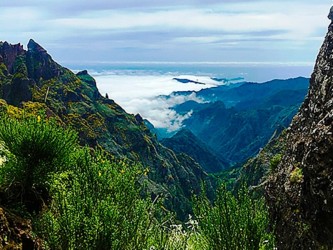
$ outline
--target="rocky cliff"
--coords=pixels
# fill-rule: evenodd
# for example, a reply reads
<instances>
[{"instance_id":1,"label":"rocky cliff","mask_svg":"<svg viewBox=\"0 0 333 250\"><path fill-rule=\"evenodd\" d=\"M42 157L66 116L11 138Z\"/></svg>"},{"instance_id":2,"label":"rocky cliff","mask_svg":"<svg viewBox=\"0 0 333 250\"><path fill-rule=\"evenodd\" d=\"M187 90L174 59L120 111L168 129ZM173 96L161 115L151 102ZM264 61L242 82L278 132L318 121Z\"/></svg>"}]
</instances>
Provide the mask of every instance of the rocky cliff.
<instances>
[{"instance_id":1,"label":"rocky cliff","mask_svg":"<svg viewBox=\"0 0 333 250\"><path fill-rule=\"evenodd\" d=\"M6 42L0 42L0 63L4 63L6 65L9 72L6 73L13 73L14 63L17 57L17 56L24 55L26 52L21 44L12 45Z\"/></svg>"},{"instance_id":2,"label":"rocky cliff","mask_svg":"<svg viewBox=\"0 0 333 250\"><path fill-rule=\"evenodd\" d=\"M310 82L310 88L306 99L287 132L287 138L286 147L281 162L273 172L266 187L266 195L270 208L271 217L276 223L276 229L278 249L333 249L333 243L333 22L331 22L324 42L320 50ZM332 20L332 9L328 17Z\"/></svg>"}]
</instances>

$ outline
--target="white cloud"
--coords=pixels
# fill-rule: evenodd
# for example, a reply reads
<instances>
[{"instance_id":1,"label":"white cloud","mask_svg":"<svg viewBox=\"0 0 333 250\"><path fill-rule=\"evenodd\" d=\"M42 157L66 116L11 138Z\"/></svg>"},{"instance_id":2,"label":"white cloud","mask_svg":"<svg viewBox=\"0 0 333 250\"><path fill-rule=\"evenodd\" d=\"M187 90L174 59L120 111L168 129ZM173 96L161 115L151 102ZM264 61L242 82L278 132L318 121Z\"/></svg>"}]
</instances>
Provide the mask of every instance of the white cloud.
<instances>
[{"instance_id":1,"label":"white cloud","mask_svg":"<svg viewBox=\"0 0 333 250\"><path fill-rule=\"evenodd\" d=\"M185 99L180 102L180 99L172 97L168 100L163 98L141 99L134 99L125 104L127 107L127 109L131 109L137 111L134 113L139 113L143 117L147 119L157 128L164 128L168 130L168 132L172 132L177 130L182 127L182 122L191 116L192 112L190 112L184 115L176 114L178 113L170 108L191 99L190 97ZM194 100L198 100L195 97Z\"/></svg>"},{"instance_id":2,"label":"white cloud","mask_svg":"<svg viewBox=\"0 0 333 250\"><path fill-rule=\"evenodd\" d=\"M111 72L105 72L103 73L91 73L96 79L98 87L102 94L108 93L109 97L113 99L128 112L134 114L138 113L143 117L147 119L157 128L166 128L171 132L177 130L182 126L182 122L190 116L191 112L184 115L180 115L170 108L190 100L198 102L204 102L194 93L185 96L181 95L172 95L165 97L175 91L199 90L203 88L209 88L217 85L218 84L208 77L201 76L191 76L187 75L174 77L186 78L207 83L206 85L202 85L191 83L184 84L171 79L175 76L169 75L118 75Z\"/></svg>"}]
</instances>

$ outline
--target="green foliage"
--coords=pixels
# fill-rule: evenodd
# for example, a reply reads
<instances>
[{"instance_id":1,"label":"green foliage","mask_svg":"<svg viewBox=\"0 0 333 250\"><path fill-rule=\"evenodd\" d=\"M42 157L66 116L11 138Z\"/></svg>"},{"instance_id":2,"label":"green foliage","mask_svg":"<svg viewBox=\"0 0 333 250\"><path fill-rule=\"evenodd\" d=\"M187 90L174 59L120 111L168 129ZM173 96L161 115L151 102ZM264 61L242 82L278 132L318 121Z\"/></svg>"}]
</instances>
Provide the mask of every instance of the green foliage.
<instances>
[{"instance_id":1,"label":"green foliage","mask_svg":"<svg viewBox=\"0 0 333 250\"><path fill-rule=\"evenodd\" d=\"M153 202L142 198L138 181L144 174L138 166L132 165L123 160L109 160L113 158L102 152L93 151L89 148L78 147L76 134L72 131L64 130L51 121L45 121L39 116L35 118L29 118L20 121L5 117L1 119L0 128L0 192L5 198L5 206L22 210L20 214L32 218L34 222L34 232L43 239L46 247L52 249L148 249L150 245L158 245L160 235L164 239L169 237L160 227L157 218L163 220L164 216L156 208L158 203L162 202L157 199ZM39 203L40 199L43 204L42 208L30 210L30 205ZM13 210L16 214L17 209Z\"/></svg>"},{"instance_id":2,"label":"green foliage","mask_svg":"<svg viewBox=\"0 0 333 250\"><path fill-rule=\"evenodd\" d=\"M0 173L1 173L1 170L5 168L5 167L8 163L9 162L15 160L14 157L5 146L3 142L0 142ZM4 183L4 175L2 174L0 174L0 183Z\"/></svg>"},{"instance_id":3,"label":"green foliage","mask_svg":"<svg viewBox=\"0 0 333 250\"><path fill-rule=\"evenodd\" d=\"M216 178L216 182L221 182L225 183L227 190L232 190L235 186L236 181L239 180L239 176L240 174L241 168L239 165L235 165L234 167L228 169L212 175Z\"/></svg>"},{"instance_id":4,"label":"green foliage","mask_svg":"<svg viewBox=\"0 0 333 250\"><path fill-rule=\"evenodd\" d=\"M29 76L28 75L27 67L25 61L25 57L23 56L18 56L15 61L14 66L14 70L15 74L20 74L22 78L25 77Z\"/></svg>"},{"instance_id":5,"label":"green foliage","mask_svg":"<svg viewBox=\"0 0 333 250\"><path fill-rule=\"evenodd\" d=\"M152 227L153 223L153 205L140 197L140 189L137 184L138 172L138 167L130 166L124 161L115 162L111 163L101 152L97 152L95 156L90 155L89 149L83 148L73 153L72 165L64 172L54 174L51 185L51 195L53 199L51 209L46 212L38 223L43 238L48 239L48 244L51 249L143 249L147 247L148 239L153 233Z\"/></svg>"},{"instance_id":6,"label":"green foliage","mask_svg":"<svg viewBox=\"0 0 333 250\"><path fill-rule=\"evenodd\" d=\"M73 85L74 87L75 85L78 86L79 84L78 79L74 73L67 69L63 69L62 73L60 77L60 82L67 84L69 83Z\"/></svg>"},{"instance_id":7,"label":"green foliage","mask_svg":"<svg viewBox=\"0 0 333 250\"><path fill-rule=\"evenodd\" d=\"M42 188L43 190L47 189L47 181L50 174L60 170L66 163L69 154L76 142L77 138L75 133L71 131L65 131L59 128L51 121L43 121L40 116L31 118L27 118L20 121L4 116L0 121L0 140L6 149L13 155L12 160L7 162L4 166L0 168L1 181L0 185L1 189L7 190L7 193L12 191L16 197L25 203L28 202L28 196L32 194L37 195L37 189ZM34 202L30 196L30 203Z\"/></svg>"},{"instance_id":8,"label":"green foliage","mask_svg":"<svg viewBox=\"0 0 333 250\"><path fill-rule=\"evenodd\" d=\"M0 63L0 79L3 80L3 79L8 73L8 71L6 65L4 63Z\"/></svg>"},{"instance_id":9,"label":"green foliage","mask_svg":"<svg viewBox=\"0 0 333 250\"><path fill-rule=\"evenodd\" d=\"M270 161L270 168L273 172L275 170L281 161L282 157L282 155L281 154L277 154L273 156Z\"/></svg>"},{"instance_id":10,"label":"green foliage","mask_svg":"<svg viewBox=\"0 0 333 250\"><path fill-rule=\"evenodd\" d=\"M195 209L195 214L199 221L199 231L207 243L206 249L240 249L244 250L251 249L273 249L274 241L272 234L268 233L268 214L263 199L255 200L251 199L248 190L244 188L240 189L236 197L226 189L225 185L222 185L217 192L217 198L213 205L206 197L199 197L197 201L197 205Z\"/></svg>"},{"instance_id":11,"label":"green foliage","mask_svg":"<svg viewBox=\"0 0 333 250\"><path fill-rule=\"evenodd\" d=\"M33 220L34 233L43 240L45 249L176 249L273 249L274 239L268 231L268 217L263 200L252 200L246 189L241 189L236 197L223 186L218 189L216 202L212 204L204 195L198 198L194 209L197 220L190 218L187 223L175 224L170 213L163 206L163 200L157 197L153 202L148 198L143 198L142 180L146 179L147 172L140 167L126 160L118 160L103 151L80 147L77 143L77 137L74 132L60 128L55 122L46 120L38 115L19 120L4 116L0 122L0 194L5 193L7 205L23 211ZM39 204L41 200L43 206L31 211L30 204Z\"/></svg>"},{"instance_id":12,"label":"green foliage","mask_svg":"<svg viewBox=\"0 0 333 250\"><path fill-rule=\"evenodd\" d=\"M303 181L303 177L304 178L302 169L298 167L295 167L293 171L291 173L289 179L291 183L301 183Z\"/></svg>"}]
</instances>

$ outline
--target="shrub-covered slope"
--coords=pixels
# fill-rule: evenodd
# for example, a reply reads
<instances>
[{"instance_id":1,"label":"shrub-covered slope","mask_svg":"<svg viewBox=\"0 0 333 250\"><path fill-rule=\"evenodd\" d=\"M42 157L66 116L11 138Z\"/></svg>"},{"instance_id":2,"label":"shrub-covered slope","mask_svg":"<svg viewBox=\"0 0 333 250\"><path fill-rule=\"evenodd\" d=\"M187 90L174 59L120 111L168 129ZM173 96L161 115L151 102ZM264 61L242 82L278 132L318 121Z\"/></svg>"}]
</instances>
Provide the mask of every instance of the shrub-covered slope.
<instances>
[{"instance_id":1,"label":"shrub-covered slope","mask_svg":"<svg viewBox=\"0 0 333 250\"><path fill-rule=\"evenodd\" d=\"M190 130L200 139L216 151L219 155L223 157L233 164L243 162L258 153L260 149L264 147L275 131L288 126L293 116L297 111L299 106L297 104L286 107L275 105L260 109L238 110L234 108L226 108L222 102L218 101L205 108L193 113L191 117L184 122L186 128Z\"/></svg>"},{"instance_id":2,"label":"shrub-covered slope","mask_svg":"<svg viewBox=\"0 0 333 250\"><path fill-rule=\"evenodd\" d=\"M147 181L147 171L125 160L117 160L111 155L102 150L96 150L86 147L79 147L78 138L74 131L61 128L54 119L46 119L39 116L23 116L19 119L11 118L2 113L0 128L0 207L0 249L147 249L152 245L165 244L157 238L163 234L164 227L159 226L159 220L166 220L164 211L158 207L162 205L161 200L141 197L145 187L141 183Z\"/></svg>"},{"instance_id":3,"label":"shrub-covered slope","mask_svg":"<svg viewBox=\"0 0 333 250\"><path fill-rule=\"evenodd\" d=\"M147 177L148 170L126 160L120 160L102 150L79 146L77 134L69 129L65 130L59 126L57 118L49 118L42 116L43 112L35 115L1 102L0 135L0 249L7 249L144 249L167 249L171 250L186 249L242 249L246 250L259 249L272 249L274 245L274 238L268 230L268 213L262 198L258 200L252 200L247 189L241 188L237 195L233 195L222 185L218 190L216 199L213 203L204 193L194 199L193 205L194 217L190 216L185 224L175 224L176 222L165 208L159 196L153 197L145 196L145 188L151 183ZM7 117L12 115L15 109L15 118Z\"/></svg>"},{"instance_id":4,"label":"shrub-covered slope","mask_svg":"<svg viewBox=\"0 0 333 250\"><path fill-rule=\"evenodd\" d=\"M125 158L140 163L150 171L148 175L154 186L150 191L166 193L170 207L176 207L179 212L189 211L189 205L188 198L194 193L198 193L200 189L200 184L207 176L200 166L191 158L183 154L178 155L161 145L145 126L140 116L129 115L118 105L112 100L102 97L97 89L95 80L85 70L76 74L54 62L46 50L30 39L27 52L21 45L11 45L6 42L0 44L0 97L13 106L23 108L26 112L37 113L41 109L45 110L47 116L56 116L61 123L74 129L78 132L81 143L94 147L101 147L116 157ZM15 111L9 110L14 115Z\"/></svg>"}]
</instances>

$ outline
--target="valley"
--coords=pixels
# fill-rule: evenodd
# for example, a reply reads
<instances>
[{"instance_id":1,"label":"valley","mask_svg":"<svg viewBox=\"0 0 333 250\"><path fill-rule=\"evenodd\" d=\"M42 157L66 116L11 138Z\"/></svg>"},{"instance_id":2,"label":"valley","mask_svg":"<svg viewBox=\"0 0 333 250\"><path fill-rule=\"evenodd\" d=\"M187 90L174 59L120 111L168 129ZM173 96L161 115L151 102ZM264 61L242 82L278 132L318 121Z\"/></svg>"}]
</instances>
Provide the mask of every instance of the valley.
<instances>
[{"instance_id":1,"label":"valley","mask_svg":"<svg viewBox=\"0 0 333 250\"><path fill-rule=\"evenodd\" d=\"M273 3L269 1L251 1L251 5L242 1L223 1L219 3L178 3L136 2L118 3L97 1L93 4L83 1L81 6L64 3L28 1L24 7L14 1L0 6L4 10L0 20L13 20L14 12L20 13L14 22L7 22L8 41L0 41L0 249L37 250L111 249L128 250L216 250L333 249L333 6L328 13L329 26L313 67L313 47L322 37L322 13L328 11L325 4L300 2L296 12L294 3ZM32 35L43 38L41 44L30 38L26 46L8 40ZM16 22L19 32L11 26Z\"/></svg>"}]
</instances>

